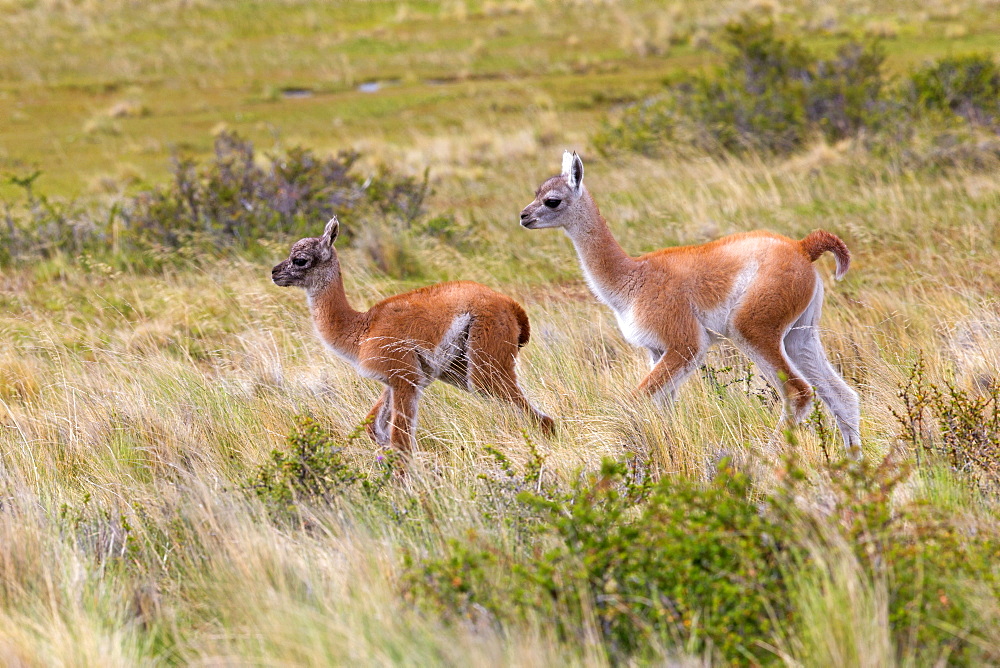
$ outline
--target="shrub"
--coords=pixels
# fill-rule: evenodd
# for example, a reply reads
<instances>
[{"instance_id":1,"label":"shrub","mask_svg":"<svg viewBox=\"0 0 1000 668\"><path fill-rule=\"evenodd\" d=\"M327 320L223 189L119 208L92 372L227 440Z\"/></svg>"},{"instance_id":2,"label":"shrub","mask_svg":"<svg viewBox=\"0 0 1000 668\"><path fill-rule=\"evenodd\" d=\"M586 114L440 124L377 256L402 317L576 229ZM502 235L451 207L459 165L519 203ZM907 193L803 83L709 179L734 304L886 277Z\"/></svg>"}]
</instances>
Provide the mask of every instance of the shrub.
<instances>
[{"instance_id":1,"label":"shrub","mask_svg":"<svg viewBox=\"0 0 1000 668\"><path fill-rule=\"evenodd\" d=\"M783 529L762 514L749 495L750 479L725 467L706 488L690 481L664 479L655 485L620 484L625 471L620 465L605 464L599 476L561 503L525 495L524 500L536 507L552 533L559 539L555 547L517 570L525 585L522 602L533 609L548 609L555 618L563 607L582 615L586 604L593 602L598 624L613 657L644 656L652 644L678 644L698 652L710 648L726 659L750 661L766 652L757 642L768 638L775 622L786 619L790 611L783 605L785 585L780 561L788 539Z\"/></svg>"},{"instance_id":2,"label":"shrub","mask_svg":"<svg viewBox=\"0 0 1000 668\"><path fill-rule=\"evenodd\" d=\"M43 175L40 170L22 176L10 175L7 182L23 190L25 200L19 205L7 200L3 202L4 225L0 225L0 264L7 264L18 259L30 257L49 256L59 252L78 254L87 248L95 233L107 221L94 218L102 214L89 211L73 202L66 203L52 200L35 189L35 182ZM109 219L118 213L113 209L104 218Z\"/></svg>"},{"instance_id":3,"label":"shrub","mask_svg":"<svg viewBox=\"0 0 1000 668\"><path fill-rule=\"evenodd\" d=\"M852 42L843 46L838 50L836 58L829 60L817 60L815 66L815 78L807 85L806 108L806 117L809 124L818 128L827 142L834 142L857 135L863 131L877 133L888 127L897 109L893 100L887 98L885 90L887 85L880 72L885 54L874 44L864 45Z\"/></svg>"},{"instance_id":4,"label":"shrub","mask_svg":"<svg viewBox=\"0 0 1000 668\"><path fill-rule=\"evenodd\" d=\"M637 468L606 460L598 473L579 476L569 488L544 487L541 492L521 491L517 498L534 522L531 531L519 533L516 550L507 553L473 535L446 543L443 555L422 559L406 555L403 596L438 617L502 626L527 617L551 626L564 638L585 638L594 624L613 663L643 662L659 658L673 646L733 663L760 664L777 659L771 650L798 625L793 582L831 566L830 559L813 559L817 553L850 560L860 581L885 583L887 616L899 659L972 664L992 658L979 638L985 624L967 603L972 585L995 596L999 586L992 566L1000 552L1000 543L991 535L969 535L924 505L894 503L894 495L911 470L890 457L875 465L834 464L828 469L826 503L815 505L816 486L791 458L779 474L781 485L768 495L753 491L751 479L724 464L710 483L665 479L654 483Z\"/></svg>"},{"instance_id":5,"label":"shrub","mask_svg":"<svg viewBox=\"0 0 1000 668\"><path fill-rule=\"evenodd\" d=\"M496 590L484 584L491 580L491 570L497 563L497 556L473 540L462 541L453 539L447 542L445 556L417 561L409 551L404 553L403 564L405 571L402 594L404 599L419 606L426 612L452 620L458 619L475 623L497 620L493 612L507 605L495 596Z\"/></svg>"},{"instance_id":6,"label":"shrub","mask_svg":"<svg viewBox=\"0 0 1000 668\"><path fill-rule=\"evenodd\" d=\"M307 236L316 234L316 226L334 215L357 220L392 218L409 225L419 214L427 189L426 173L423 181L394 175L384 168L366 178L351 171L361 154L344 150L333 157L319 157L308 149L294 148L282 155L275 156L264 166L259 165L252 143L234 134L223 133L216 138L212 162L200 168L192 159L176 159L173 171L173 182L167 186L139 194L124 209L123 216L129 228L144 240L174 248L195 234L216 244L246 246L260 238ZM349 226L344 230L348 237L355 231Z\"/></svg>"},{"instance_id":7,"label":"shrub","mask_svg":"<svg viewBox=\"0 0 1000 668\"><path fill-rule=\"evenodd\" d=\"M948 381L938 384L930 382L926 377L925 365L921 357L911 367L907 381L897 391L903 407L891 410L901 428L900 439L911 447L918 462L944 462L955 472L973 481L981 490L996 493L1000 482L1000 386L992 382L978 392L969 392Z\"/></svg>"},{"instance_id":8,"label":"shrub","mask_svg":"<svg viewBox=\"0 0 1000 668\"><path fill-rule=\"evenodd\" d=\"M34 188L40 172L9 180L26 192L23 204L4 203L5 225L0 225L0 263L63 254L78 258L84 252L104 257L114 253L141 265L156 265L176 258L187 259L200 253L231 249L241 252L259 251L258 240L291 239L314 235L334 213L351 222L345 228L346 239L364 227L376 235L396 238L410 229L419 218L428 189L428 173L419 179L395 174L383 167L365 177L356 168L361 154L345 150L329 158L298 146L261 162L251 142L231 133L222 133L215 140L213 157L203 165L190 158L175 158L171 183L127 198L107 208L52 202Z\"/></svg>"},{"instance_id":9,"label":"shrub","mask_svg":"<svg viewBox=\"0 0 1000 668\"><path fill-rule=\"evenodd\" d=\"M927 663L937 663L946 658L949 665L978 665L991 656L977 636L986 626L966 600L972 583L996 595L1000 588L993 565L1000 554L1000 545L995 536L968 534L931 507L919 503L897 504L893 498L900 485L909 478L911 467L890 455L880 462L852 465L842 462L830 468L831 493L825 513L804 511L797 500L815 494L805 486L806 476L793 462L788 466L782 488L768 497L768 505L777 523L794 528L795 541L804 548L810 545L826 554L835 555L846 545L852 553L864 582L884 582L887 589L888 622L900 663L907 663L920 656ZM815 568L820 566L806 562L800 568Z\"/></svg>"},{"instance_id":10,"label":"shrub","mask_svg":"<svg viewBox=\"0 0 1000 668\"><path fill-rule=\"evenodd\" d=\"M910 76L906 89L907 97L911 104L923 109L952 112L969 123L1000 130L1000 68L989 54L948 57L917 70Z\"/></svg>"},{"instance_id":11,"label":"shrub","mask_svg":"<svg viewBox=\"0 0 1000 668\"><path fill-rule=\"evenodd\" d=\"M880 72L884 56L875 44L849 43L841 48L834 59L819 59L794 39L779 37L772 22L747 18L726 27L722 38L729 55L724 64L709 75L684 76L677 80L666 95L651 99L626 110L619 122L606 123L594 142L603 153L623 149L655 154L682 142L711 153L756 151L768 154L782 154L795 151L819 134L831 142L856 135L863 130L876 130L887 123L893 107L884 94L885 83Z\"/></svg>"},{"instance_id":12,"label":"shrub","mask_svg":"<svg viewBox=\"0 0 1000 668\"><path fill-rule=\"evenodd\" d=\"M772 523L748 497L749 479L725 468L707 488L689 481L662 480L655 484L624 464L606 461L599 473L580 477L568 491L543 493L521 492L518 500L534 513L538 524L526 556L513 565L512 595L497 590L488 574L498 561L496 554L467 543L451 543L446 557L416 562L411 559L404 592L410 598L467 619L485 612L500 619L530 614L545 616L564 637L583 637L587 615L592 613L611 657L618 659L654 657L654 647L681 643L697 652L708 648L730 660L752 661L766 652L756 642L768 637L774 623L789 613L782 605L784 585L780 561L785 540L782 528Z\"/></svg>"},{"instance_id":13,"label":"shrub","mask_svg":"<svg viewBox=\"0 0 1000 668\"><path fill-rule=\"evenodd\" d=\"M297 419L297 427L287 437L288 451L273 450L269 460L259 467L256 473L246 484L246 488L253 491L276 516L296 515L303 504L332 504L336 499L359 490L368 497L375 497L391 477L395 462L392 457L380 456L381 475L372 480L357 470L344 458L344 448L359 438L364 428L364 424L355 429L342 444L312 418L300 415Z\"/></svg>"},{"instance_id":14,"label":"shrub","mask_svg":"<svg viewBox=\"0 0 1000 668\"><path fill-rule=\"evenodd\" d=\"M481 514L488 524L501 523L514 532L517 539L527 539L530 532L538 530L539 522L537 517L530 507L521 502L520 495L527 492L548 497L560 493L556 483L547 483L541 478L545 459L539 452L533 440L525 432L523 436L529 451L529 458L524 467L524 472L519 474L514 465L502 452L492 446L485 446L485 451L493 457L502 474L498 476L481 473L476 477L481 481L480 488L474 492L474 497L479 503Z\"/></svg>"}]
</instances>

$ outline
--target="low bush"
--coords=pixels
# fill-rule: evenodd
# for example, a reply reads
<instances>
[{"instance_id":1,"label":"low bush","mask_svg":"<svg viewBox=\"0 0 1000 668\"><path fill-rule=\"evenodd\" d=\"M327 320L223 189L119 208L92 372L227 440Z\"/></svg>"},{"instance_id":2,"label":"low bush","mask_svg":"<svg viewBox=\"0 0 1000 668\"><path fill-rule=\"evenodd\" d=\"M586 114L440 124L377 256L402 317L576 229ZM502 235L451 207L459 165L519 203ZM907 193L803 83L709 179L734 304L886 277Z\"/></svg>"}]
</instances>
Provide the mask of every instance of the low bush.
<instances>
[{"instance_id":1,"label":"low bush","mask_svg":"<svg viewBox=\"0 0 1000 668\"><path fill-rule=\"evenodd\" d=\"M946 58L923 67L895 82L883 73L884 54L876 43L847 42L830 58L820 58L794 38L781 36L774 23L749 16L725 27L721 39L726 61L706 74L683 75L669 82L667 91L625 109L617 118L606 120L594 137L595 147L604 154L627 151L656 155L669 152L783 155L797 151L820 138L830 143L853 138L875 154L889 156L908 166L941 165L995 166L1000 149L977 131L982 129L993 135L1000 129L1000 68L988 54ZM962 132L971 126L977 133Z\"/></svg>"},{"instance_id":2,"label":"low bush","mask_svg":"<svg viewBox=\"0 0 1000 668\"><path fill-rule=\"evenodd\" d=\"M598 626L612 657L645 656L651 647L685 646L700 653L707 650L730 660L752 661L767 652L757 642L769 636L775 624L786 620L790 612L784 604L783 552L790 548L785 530L761 513L749 494L750 480L725 467L708 487L690 481L665 479L652 486L623 480L624 468L606 462L598 477L578 488L562 502L525 494L523 501L535 507L552 535L558 539L552 549L517 570L522 581L521 604L532 610L546 610L556 621L567 608L580 620L592 602Z\"/></svg>"},{"instance_id":3,"label":"low bush","mask_svg":"<svg viewBox=\"0 0 1000 668\"><path fill-rule=\"evenodd\" d=\"M669 92L629 108L617 122L606 122L594 142L605 153L623 149L653 154L684 144L702 152L783 154L793 152L820 135L831 142L881 128L890 121L894 108L884 95L885 82L880 72L884 56L875 44L848 43L831 59L821 59L793 39L779 36L773 22L747 19L726 26L722 37L727 54L726 62L709 75L684 76L671 83Z\"/></svg>"},{"instance_id":4,"label":"low bush","mask_svg":"<svg viewBox=\"0 0 1000 668\"><path fill-rule=\"evenodd\" d=\"M831 556L846 546L856 559L857 577L864 583L881 583L887 592L886 615L899 662L940 663L947 660L948 665L977 665L997 659L982 638L990 622L979 617L969 599L971 589L982 588L994 596L1000 592L1000 584L993 566L1000 551L998 536L963 532L961 523L920 502L900 503L893 498L912 471L911 463L898 461L898 455L891 454L879 463L856 466L842 462L831 467L830 504L824 513L803 512L796 500L810 491L803 487L805 474L792 465L781 490L771 496L768 502L778 521L797 527L795 532L801 544ZM818 565L806 563L803 567L807 569Z\"/></svg>"},{"instance_id":5,"label":"low bush","mask_svg":"<svg viewBox=\"0 0 1000 668\"><path fill-rule=\"evenodd\" d=\"M922 505L894 505L893 496L910 471L889 457L877 466L832 465L828 472L828 500L820 510L809 502L818 491L792 459L786 463L778 489L766 495L755 491L751 479L724 464L708 484L666 478L654 483L625 464L606 461L599 472L580 476L567 490L522 491L517 499L534 516L535 530L522 534L515 552L503 552L474 535L447 543L441 555L420 559L408 554L402 594L428 613L457 621L505 625L527 617L551 626L563 637L584 640L595 626L612 663L661 659L673 646L729 663L752 664L778 662L773 650L797 625L793 582L831 564L813 555L845 554L860 582L881 582L888 593L885 612L899 661L915 658L969 665L992 658L979 636L985 624L964 601L972 584L995 594L999 587L992 567L1000 545L993 537L966 534Z\"/></svg>"},{"instance_id":6,"label":"low bush","mask_svg":"<svg viewBox=\"0 0 1000 668\"><path fill-rule=\"evenodd\" d=\"M919 69L912 74L905 87L906 98L917 108L951 112L972 124L1000 130L1000 67L989 54L974 54L970 55L947 57Z\"/></svg>"},{"instance_id":7,"label":"low bush","mask_svg":"<svg viewBox=\"0 0 1000 668\"><path fill-rule=\"evenodd\" d=\"M379 456L380 472L374 479L360 472L347 461L343 450L361 436L365 425L358 426L342 443L312 418L300 415L296 428L287 437L288 450L273 450L267 462L260 466L245 487L256 495L276 517L296 516L303 506L330 505L340 497L356 498L359 493L368 498L376 497L391 477L396 462L393 457L386 455Z\"/></svg>"},{"instance_id":8,"label":"low bush","mask_svg":"<svg viewBox=\"0 0 1000 668\"><path fill-rule=\"evenodd\" d=\"M108 208L54 202L38 193L35 183L40 173L10 179L26 193L20 206L5 204L5 226L0 226L0 262L62 254L73 256L86 252L104 256L115 251L144 266L178 257L185 259L207 251L213 255L223 248L245 252L260 251L259 240L292 240L316 234L334 213L347 222L343 233L348 240L362 229L376 228L384 235L396 235L410 228L423 214L423 203L428 191L427 173L420 179L395 174L383 167L365 175L357 167L361 154L344 150L334 156L321 156L299 146L261 160L251 142L228 132L216 137L212 158L201 164L190 158L175 158L170 183L129 197Z\"/></svg>"},{"instance_id":9,"label":"low bush","mask_svg":"<svg viewBox=\"0 0 1000 668\"><path fill-rule=\"evenodd\" d=\"M21 202L3 201L3 223L0 227L0 264L8 264L13 261L29 258L45 257L61 253L76 255L89 248L100 234L99 230L110 228L110 220L118 213L114 208L103 217L75 202L62 202L52 200L36 189L36 182L43 174L38 170L23 176L12 175L7 178L8 183L22 189L25 195Z\"/></svg>"},{"instance_id":10,"label":"low bush","mask_svg":"<svg viewBox=\"0 0 1000 668\"><path fill-rule=\"evenodd\" d=\"M911 366L907 381L899 389L898 393L903 405L893 413L901 429L899 438L911 447L918 463L944 463L955 472L970 480L982 491L995 494L1000 490L1000 385L992 382L976 391L963 390L950 381L935 383L927 379L925 365L922 358Z\"/></svg>"},{"instance_id":11,"label":"low bush","mask_svg":"<svg viewBox=\"0 0 1000 668\"><path fill-rule=\"evenodd\" d=\"M585 637L587 617L593 616L610 656L617 659L653 657L656 648L679 644L696 650L708 648L728 659L750 661L767 653L756 642L768 636L774 624L789 613L782 606L783 578L780 561L786 538L782 529L769 520L748 496L749 479L726 468L707 489L688 481L663 480L656 484L624 464L606 461L599 473L581 476L567 491L539 493L522 491L517 498L534 515L538 528L526 541L524 554L503 566L512 568L513 580L508 591L496 589L497 578L490 576L504 556L470 543L452 542L445 557L410 562L404 595L439 613L443 611L467 620L485 615L500 620L540 614L566 637Z\"/></svg>"},{"instance_id":12,"label":"low bush","mask_svg":"<svg viewBox=\"0 0 1000 668\"><path fill-rule=\"evenodd\" d=\"M200 235L217 243L244 245L262 238L310 236L316 234L316 228L335 214L349 220L397 219L409 224L420 214L427 184L408 177L397 177L383 168L367 178L352 171L361 154L343 151L332 157L321 157L306 149L294 148L282 155L274 156L262 166L258 160L252 143L234 134L224 133L216 137L213 160L201 168L191 159L176 159L173 171L173 183L139 195L122 211L126 226L141 237L171 247L179 245L192 235ZM356 230L348 225L344 228L348 239Z\"/></svg>"}]
</instances>

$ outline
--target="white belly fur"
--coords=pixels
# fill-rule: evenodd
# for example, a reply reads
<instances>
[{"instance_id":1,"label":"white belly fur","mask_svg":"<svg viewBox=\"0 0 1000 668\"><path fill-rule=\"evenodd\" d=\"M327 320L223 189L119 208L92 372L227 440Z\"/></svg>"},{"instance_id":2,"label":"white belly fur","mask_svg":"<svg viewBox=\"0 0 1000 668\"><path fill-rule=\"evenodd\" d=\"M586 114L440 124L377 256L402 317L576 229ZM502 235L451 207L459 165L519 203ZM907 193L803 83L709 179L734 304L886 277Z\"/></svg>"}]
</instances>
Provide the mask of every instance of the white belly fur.
<instances>
[{"instance_id":1,"label":"white belly fur","mask_svg":"<svg viewBox=\"0 0 1000 668\"><path fill-rule=\"evenodd\" d=\"M730 293L720 305L713 309L706 311L696 311L696 317L700 323L711 335L727 337L731 334L732 319L756 276L759 268L758 260L749 260L739 272L734 281Z\"/></svg>"},{"instance_id":2,"label":"white belly fur","mask_svg":"<svg viewBox=\"0 0 1000 668\"><path fill-rule=\"evenodd\" d=\"M629 308L620 311L614 308L614 311L619 328L626 341L635 346L663 350L664 346L657 335L651 331L640 327L635 318L633 309Z\"/></svg>"},{"instance_id":3,"label":"white belly fur","mask_svg":"<svg viewBox=\"0 0 1000 668\"><path fill-rule=\"evenodd\" d=\"M443 335L441 340L433 350L422 351L421 355L430 368L432 377L437 378L445 371L457 355L462 353L462 346L460 341L468 327L472 317L470 313L457 315Z\"/></svg>"}]
</instances>

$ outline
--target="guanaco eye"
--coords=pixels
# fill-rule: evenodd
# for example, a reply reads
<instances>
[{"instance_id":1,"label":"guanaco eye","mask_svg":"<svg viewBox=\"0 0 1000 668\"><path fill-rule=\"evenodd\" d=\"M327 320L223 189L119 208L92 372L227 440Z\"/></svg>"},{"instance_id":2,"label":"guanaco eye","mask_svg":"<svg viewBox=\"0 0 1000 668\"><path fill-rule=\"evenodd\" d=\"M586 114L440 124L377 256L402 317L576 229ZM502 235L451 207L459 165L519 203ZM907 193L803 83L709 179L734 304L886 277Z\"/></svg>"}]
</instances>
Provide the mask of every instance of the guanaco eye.
<instances>
[{"instance_id":1,"label":"guanaco eye","mask_svg":"<svg viewBox=\"0 0 1000 668\"><path fill-rule=\"evenodd\" d=\"M558 199L551 198L547 199L543 202L546 207L554 209L554 208L558 207L562 200Z\"/></svg>"},{"instance_id":2,"label":"guanaco eye","mask_svg":"<svg viewBox=\"0 0 1000 668\"><path fill-rule=\"evenodd\" d=\"M308 264L308 259L299 257L291 259L294 266L303 267Z\"/></svg>"}]
</instances>

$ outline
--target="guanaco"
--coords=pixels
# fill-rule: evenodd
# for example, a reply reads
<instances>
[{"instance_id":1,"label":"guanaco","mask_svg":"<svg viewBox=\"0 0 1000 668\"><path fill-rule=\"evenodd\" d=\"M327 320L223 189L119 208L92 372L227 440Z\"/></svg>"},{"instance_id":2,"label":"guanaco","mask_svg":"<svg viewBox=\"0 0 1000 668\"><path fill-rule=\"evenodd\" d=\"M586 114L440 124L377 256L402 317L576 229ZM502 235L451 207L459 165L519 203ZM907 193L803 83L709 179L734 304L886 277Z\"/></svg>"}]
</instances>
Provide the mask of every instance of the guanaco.
<instances>
[{"instance_id":1,"label":"guanaco","mask_svg":"<svg viewBox=\"0 0 1000 668\"><path fill-rule=\"evenodd\" d=\"M746 354L783 397L783 419L792 425L801 422L810 410L813 385L835 418L849 458L861 459L859 398L829 362L818 334L824 286L812 262L828 250L836 257L836 278L842 278L850 265L850 253L841 238L819 229L799 241L764 230L730 235L702 245L667 248L631 258L617 242L583 182L583 161L576 153L565 152L561 174L545 180L536 191L534 200L520 212L520 224L527 229L562 228L574 243L588 285L597 298L612 309L625 340L648 351L651 369L635 392L665 403L672 401L680 384L700 365L709 347L725 337Z\"/></svg>"},{"instance_id":2,"label":"guanaco","mask_svg":"<svg viewBox=\"0 0 1000 668\"><path fill-rule=\"evenodd\" d=\"M340 228L338 218L331 218L320 237L301 239L292 245L289 257L272 268L272 280L276 285L304 287L317 335L329 349L353 365L360 375L382 382L386 387L368 415L367 433L378 445L391 446L404 455L413 449L420 395L433 380L440 380L467 391L479 391L515 405L536 422L546 434L554 433L554 421L531 405L516 380L515 365L518 352L529 341L530 329L527 313L515 300L478 283L465 281L436 284L384 299L365 311L355 311L347 300L338 255L334 247Z\"/></svg>"}]
</instances>

